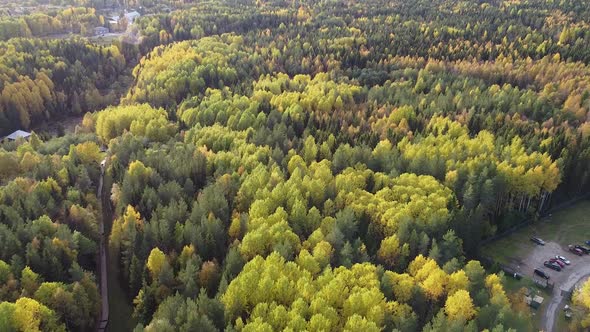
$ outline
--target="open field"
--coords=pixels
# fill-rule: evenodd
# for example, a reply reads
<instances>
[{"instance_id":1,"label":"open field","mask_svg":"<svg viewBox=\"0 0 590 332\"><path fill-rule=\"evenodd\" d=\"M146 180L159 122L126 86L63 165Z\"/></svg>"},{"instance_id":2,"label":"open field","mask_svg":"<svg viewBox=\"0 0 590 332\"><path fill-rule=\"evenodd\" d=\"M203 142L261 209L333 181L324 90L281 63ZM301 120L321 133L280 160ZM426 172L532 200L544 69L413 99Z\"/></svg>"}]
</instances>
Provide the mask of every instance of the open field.
<instances>
[{"instance_id":1,"label":"open field","mask_svg":"<svg viewBox=\"0 0 590 332\"><path fill-rule=\"evenodd\" d=\"M540 269L550 276L550 281L555 285L553 291L547 292L543 305L536 311L535 320L538 327L547 331L558 331L563 328L566 323L563 318L563 307L568 298L565 292L571 290L574 284L590 275L590 255L577 256L568 251L568 244L581 244L590 239L590 200L584 200L567 209L557 212L535 224L523 228L510 235L484 246L483 251L484 256L490 257L497 262L511 267L525 276L522 281L516 281L508 277L507 291L516 291L521 287L530 287L534 269ZM571 265L566 265L561 272L554 271L543 266L543 262L556 255L562 255L571 261ZM533 236L539 237L547 243L543 246L535 244L529 238Z\"/></svg>"}]
</instances>

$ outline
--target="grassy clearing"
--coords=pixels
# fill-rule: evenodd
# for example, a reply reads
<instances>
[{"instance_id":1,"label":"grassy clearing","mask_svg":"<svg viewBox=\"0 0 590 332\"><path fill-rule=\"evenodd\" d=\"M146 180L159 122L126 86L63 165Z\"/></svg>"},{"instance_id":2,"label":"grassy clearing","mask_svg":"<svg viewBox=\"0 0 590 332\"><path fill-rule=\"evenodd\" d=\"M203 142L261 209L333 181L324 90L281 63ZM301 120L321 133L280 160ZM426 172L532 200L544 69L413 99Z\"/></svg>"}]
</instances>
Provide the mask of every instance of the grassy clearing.
<instances>
[{"instance_id":1,"label":"grassy clearing","mask_svg":"<svg viewBox=\"0 0 590 332\"><path fill-rule=\"evenodd\" d=\"M507 276L505 276L505 280L504 284L506 292L512 293L516 292L522 288L534 288L536 289L534 282L532 282L529 278L525 277L520 280Z\"/></svg>"},{"instance_id":2,"label":"grassy clearing","mask_svg":"<svg viewBox=\"0 0 590 332\"><path fill-rule=\"evenodd\" d=\"M107 34L109 35L94 37L90 37L89 40L94 43L98 45L105 46L109 46L113 44L114 42L118 41L121 36L121 34Z\"/></svg>"},{"instance_id":3,"label":"grassy clearing","mask_svg":"<svg viewBox=\"0 0 590 332\"><path fill-rule=\"evenodd\" d=\"M525 227L503 238L484 246L482 252L486 255L501 263L508 263L513 259L519 257L526 257L526 253L530 248L530 236L537 236L546 241L551 241L565 245L572 243L582 243L590 239L590 236L587 230L590 228L590 200L584 200L566 209L555 213L550 217L545 218L537 223Z\"/></svg>"}]
</instances>

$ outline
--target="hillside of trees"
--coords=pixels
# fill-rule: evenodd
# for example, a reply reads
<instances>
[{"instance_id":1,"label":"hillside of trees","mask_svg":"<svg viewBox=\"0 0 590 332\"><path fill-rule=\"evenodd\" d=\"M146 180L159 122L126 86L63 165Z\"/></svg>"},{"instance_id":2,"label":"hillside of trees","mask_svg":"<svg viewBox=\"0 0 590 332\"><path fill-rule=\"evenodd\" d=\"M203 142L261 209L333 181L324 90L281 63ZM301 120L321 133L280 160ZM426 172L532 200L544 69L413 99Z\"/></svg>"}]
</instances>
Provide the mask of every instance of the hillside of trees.
<instances>
[{"instance_id":1,"label":"hillside of trees","mask_svg":"<svg viewBox=\"0 0 590 332\"><path fill-rule=\"evenodd\" d=\"M533 331L532 315L521 295L506 292L504 276L478 261L481 241L510 228L525 218L536 219L554 204L588 192L590 188L590 97L589 8L582 0L542 1L314 1L289 2L277 1L217 1L195 4L189 9L141 18L135 27L143 36L137 52L143 55L133 69L133 84L120 99L100 92L117 81L131 62L125 61L126 50L88 45L81 41L41 41L34 39L11 39L6 42L0 115L7 131L70 113L103 109L85 115L79 134L41 142L37 138L5 145L1 153L0 238L5 247L0 256L0 276L7 288L1 292L0 316L12 317L0 323L13 329L84 330L97 319L96 276L91 272L96 261L97 225L101 215L96 192L100 160L108 155L107 174L114 219L108 241L109 258L121 272L119 278L138 323L134 331L485 331ZM67 305L83 291L88 301L74 311ZM27 307L37 311L36 320L26 319ZM585 295L576 295L575 301L587 309ZM587 317L580 315L575 321L587 328Z\"/></svg>"}]
</instances>

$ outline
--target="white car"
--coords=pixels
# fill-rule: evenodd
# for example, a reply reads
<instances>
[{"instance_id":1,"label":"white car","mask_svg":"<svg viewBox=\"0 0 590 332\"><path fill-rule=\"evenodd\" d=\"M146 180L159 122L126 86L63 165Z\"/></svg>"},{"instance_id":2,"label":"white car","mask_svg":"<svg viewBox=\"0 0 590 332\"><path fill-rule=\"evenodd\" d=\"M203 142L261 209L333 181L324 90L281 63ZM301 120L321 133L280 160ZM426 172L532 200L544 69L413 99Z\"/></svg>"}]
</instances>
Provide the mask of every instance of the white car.
<instances>
[{"instance_id":1,"label":"white car","mask_svg":"<svg viewBox=\"0 0 590 332\"><path fill-rule=\"evenodd\" d=\"M556 255L555 258L561 261L567 265L570 265L570 261L565 258L565 257L558 255Z\"/></svg>"}]
</instances>

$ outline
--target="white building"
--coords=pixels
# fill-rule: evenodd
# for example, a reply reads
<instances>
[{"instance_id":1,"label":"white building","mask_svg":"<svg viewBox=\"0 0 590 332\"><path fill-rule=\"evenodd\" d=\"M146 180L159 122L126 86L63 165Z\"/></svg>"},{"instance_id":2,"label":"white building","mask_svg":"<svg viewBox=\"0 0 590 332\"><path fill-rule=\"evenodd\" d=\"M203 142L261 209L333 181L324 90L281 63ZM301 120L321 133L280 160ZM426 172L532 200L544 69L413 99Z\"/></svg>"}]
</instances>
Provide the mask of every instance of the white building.
<instances>
[{"instance_id":1,"label":"white building","mask_svg":"<svg viewBox=\"0 0 590 332\"><path fill-rule=\"evenodd\" d=\"M18 130L3 138L12 141L16 141L17 139L22 138L26 140L28 140L31 135L31 133L20 130Z\"/></svg>"},{"instance_id":2,"label":"white building","mask_svg":"<svg viewBox=\"0 0 590 332\"><path fill-rule=\"evenodd\" d=\"M128 23L131 24L135 21L135 19L139 18L141 16L137 11L133 11L125 14L125 18L126 18Z\"/></svg>"}]
</instances>

